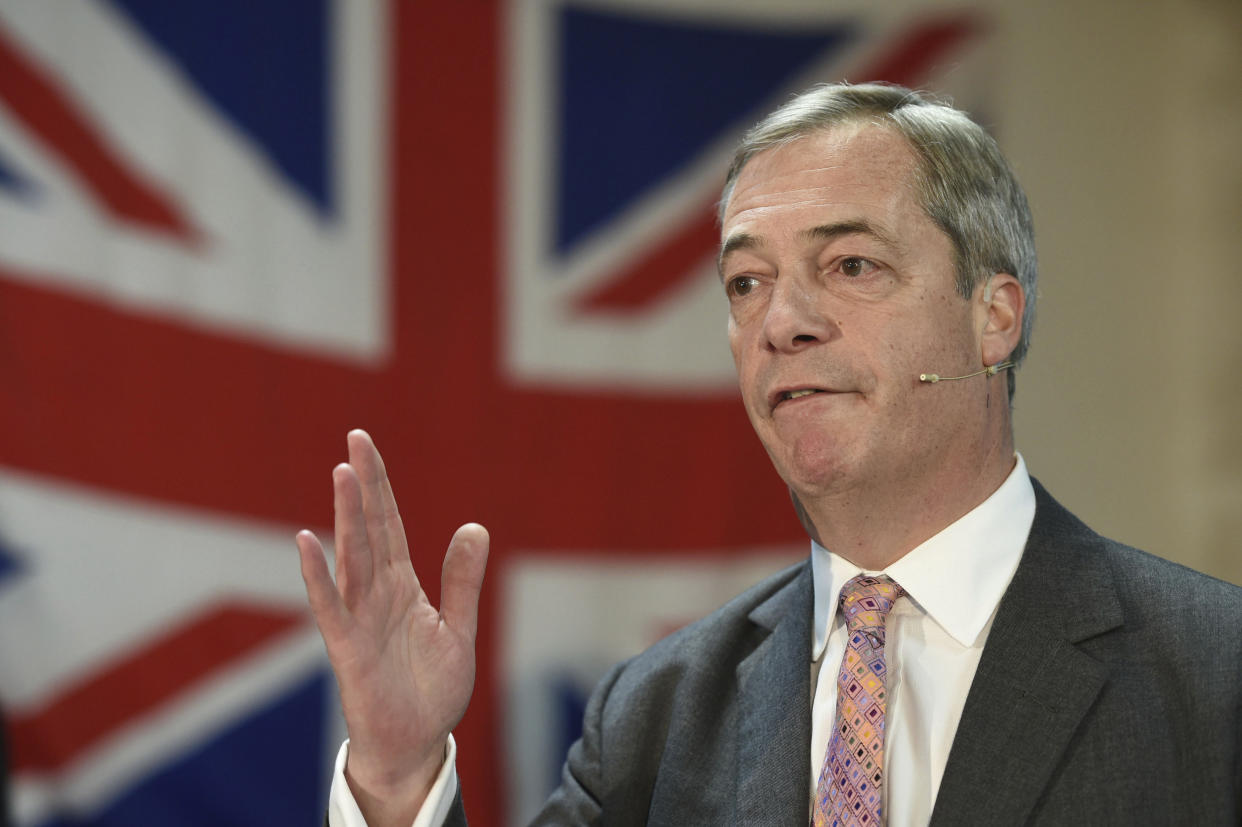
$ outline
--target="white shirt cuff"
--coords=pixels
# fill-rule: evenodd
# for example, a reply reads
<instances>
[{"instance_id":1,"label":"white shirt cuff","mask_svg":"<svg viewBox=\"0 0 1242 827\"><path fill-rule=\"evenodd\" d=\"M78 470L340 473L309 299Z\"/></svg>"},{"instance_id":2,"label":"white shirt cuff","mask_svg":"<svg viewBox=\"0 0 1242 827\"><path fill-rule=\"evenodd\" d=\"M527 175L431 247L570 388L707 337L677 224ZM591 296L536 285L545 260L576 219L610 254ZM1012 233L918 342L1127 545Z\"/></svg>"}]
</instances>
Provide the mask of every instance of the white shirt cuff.
<instances>
[{"instance_id":1,"label":"white shirt cuff","mask_svg":"<svg viewBox=\"0 0 1242 827\"><path fill-rule=\"evenodd\" d=\"M455 771L455 741L450 733L446 745L444 761L437 777L411 827L441 827L446 820L457 792L457 779ZM366 827L366 823L346 781L345 772L349 740L345 739L339 751L335 765L328 806L328 822L331 827Z\"/></svg>"}]
</instances>

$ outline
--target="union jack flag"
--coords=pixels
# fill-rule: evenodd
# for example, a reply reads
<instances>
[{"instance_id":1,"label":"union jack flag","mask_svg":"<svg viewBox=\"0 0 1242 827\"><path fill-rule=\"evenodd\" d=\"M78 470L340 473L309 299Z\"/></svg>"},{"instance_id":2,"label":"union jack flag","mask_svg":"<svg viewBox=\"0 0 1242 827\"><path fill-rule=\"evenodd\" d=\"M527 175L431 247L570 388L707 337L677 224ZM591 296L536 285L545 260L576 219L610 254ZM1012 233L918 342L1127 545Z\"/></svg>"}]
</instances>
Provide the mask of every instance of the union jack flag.
<instances>
[{"instance_id":1,"label":"union jack flag","mask_svg":"<svg viewBox=\"0 0 1242 827\"><path fill-rule=\"evenodd\" d=\"M814 80L885 79L976 95L971 68L987 41L979 17L960 11L913 18L860 4L516 0L507 4L312 0L13 2L0 4L0 353L5 367L0 422L0 690L8 737L14 816L17 824L317 824L331 761L343 734L322 647L307 615L291 537L298 526L331 526L329 470L342 456L345 430L362 424L378 438L404 510L415 562L434 601L441 550L456 524L473 519L489 525L495 545L481 620L478 686L457 738L469 812L480 823L518 822L545 796L579 717L584 692L604 668L804 551L804 539L735 397L714 264L714 203L731 148L748 123Z\"/></svg>"}]
</instances>

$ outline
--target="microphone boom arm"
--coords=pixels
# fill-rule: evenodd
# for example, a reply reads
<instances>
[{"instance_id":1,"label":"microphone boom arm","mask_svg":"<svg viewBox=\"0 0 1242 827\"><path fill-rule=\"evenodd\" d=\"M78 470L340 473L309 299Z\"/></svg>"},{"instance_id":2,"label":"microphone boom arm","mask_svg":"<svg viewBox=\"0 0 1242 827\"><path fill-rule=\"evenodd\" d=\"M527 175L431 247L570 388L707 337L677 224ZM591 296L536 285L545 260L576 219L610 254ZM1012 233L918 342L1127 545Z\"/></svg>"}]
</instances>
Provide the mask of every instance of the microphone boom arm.
<instances>
[{"instance_id":1,"label":"microphone boom arm","mask_svg":"<svg viewBox=\"0 0 1242 827\"><path fill-rule=\"evenodd\" d=\"M981 374L994 375L1003 369L1013 367L1014 362L1008 361L1004 361L972 373L961 376L949 377L942 377L934 373L925 373L919 375L919 381L932 384L942 381L948 381L959 380L973 377Z\"/></svg>"}]
</instances>

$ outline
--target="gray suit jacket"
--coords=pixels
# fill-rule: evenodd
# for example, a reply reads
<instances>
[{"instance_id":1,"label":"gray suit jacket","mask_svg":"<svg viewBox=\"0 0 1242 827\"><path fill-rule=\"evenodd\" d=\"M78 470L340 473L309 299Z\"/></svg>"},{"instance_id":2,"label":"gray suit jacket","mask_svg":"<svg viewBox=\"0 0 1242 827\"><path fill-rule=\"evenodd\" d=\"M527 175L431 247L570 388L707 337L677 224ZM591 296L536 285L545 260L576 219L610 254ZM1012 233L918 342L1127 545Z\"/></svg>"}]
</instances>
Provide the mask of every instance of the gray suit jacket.
<instances>
[{"instance_id":1,"label":"gray suit jacket","mask_svg":"<svg viewBox=\"0 0 1242 827\"><path fill-rule=\"evenodd\" d=\"M1023 558L999 607L955 736L933 814L932 825L1242 824L1242 589L1103 538L1083 525L1036 484L1037 512ZM771 577L714 613L613 669L592 694L581 740L570 750L560 786L537 819L536 824L805 825L808 821L812 588L808 562Z\"/></svg>"}]
</instances>

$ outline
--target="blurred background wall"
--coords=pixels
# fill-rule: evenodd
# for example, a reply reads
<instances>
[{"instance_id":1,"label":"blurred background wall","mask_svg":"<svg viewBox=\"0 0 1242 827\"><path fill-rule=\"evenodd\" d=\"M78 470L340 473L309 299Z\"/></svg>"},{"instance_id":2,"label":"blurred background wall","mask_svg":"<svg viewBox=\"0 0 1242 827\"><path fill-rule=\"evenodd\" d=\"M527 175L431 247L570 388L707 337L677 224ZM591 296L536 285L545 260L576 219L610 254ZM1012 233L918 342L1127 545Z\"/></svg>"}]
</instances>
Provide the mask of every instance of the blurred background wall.
<instances>
[{"instance_id":1,"label":"blurred background wall","mask_svg":"<svg viewBox=\"0 0 1242 827\"><path fill-rule=\"evenodd\" d=\"M1019 442L1037 474L1098 531L1236 582L1242 581L1242 557L1238 550L1242 513L1242 439L1235 425L1241 385L1233 378L1242 350L1236 319L1242 300L1233 247L1242 223L1242 164L1235 149L1242 138L1242 96L1230 88L1242 65L1242 10L1236 4L1211 0L1182 0L1133 9L1111 2L1006 6L1012 25L1007 38L1010 59L1001 66L1007 85L1004 142L1033 201L1038 231L1042 289L1036 352L1021 375L1017 417Z\"/></svg>"},{"instance_id":2,"label":"blurred background wall","mask_svg":"<svg viewBox=\"0 0 1242 827\"><path fill-rule=\"evenodd\" d=\"M1036 217L1042 286L1032 357L1018 375L1017 442L1035 476L1098 531L1234 582L1242 582L1242 438L1237 431L1242 295L1233 256L1242 210L1241 7L1225 0L927 3L663 0L197 2L0 0L0 695L8 736L13 814L17 824L317 824L341 731L329 670L305 610L291 537L303 525L331 534L330 473L349 427L368 426L388 460L424 583L436 600L435 569L451 529L467 519L486 522L496 542L481 619L479 687L457 735L470 815L479 823L519 823L552 785L590 687L605 668L805 553L805 539L737 401L724 336L724 301L714 281L712 203L738 132L810 81L888 79L944 91L996 133L1028 191Z\"/></svg>"}]
</instances>

